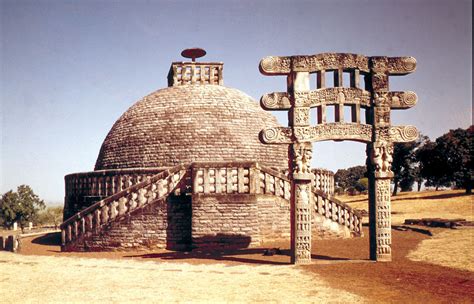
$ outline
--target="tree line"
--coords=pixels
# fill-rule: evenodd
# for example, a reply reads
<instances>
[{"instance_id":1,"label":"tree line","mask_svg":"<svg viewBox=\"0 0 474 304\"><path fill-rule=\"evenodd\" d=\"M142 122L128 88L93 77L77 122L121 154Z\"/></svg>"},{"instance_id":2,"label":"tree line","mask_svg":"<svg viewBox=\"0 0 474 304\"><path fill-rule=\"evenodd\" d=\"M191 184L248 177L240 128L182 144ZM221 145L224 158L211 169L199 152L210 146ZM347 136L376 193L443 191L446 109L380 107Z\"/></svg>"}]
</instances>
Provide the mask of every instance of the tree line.
<instances>
[{"instance_id":1,"label":"tree line","mask_svg":"<svg viewBox=\"0 0 474 304\"><path fill-rule=\"evenodd\" d=\"M11 190L0 196L0 226L7 228L11 228L16 222L23 231L26 226L27 228L29 221L36 225L48 225L53 226L57 229L62 220L63 214L63 208L59 206L53 207L46 207L45 202L38 197L28 185L21 185L17 187L17 191Z\"/></svg>"},{"instance_id":2,"label":"tree line","mask_svg":"<svg viewBox=\"0 0 474 304\"><path fill-rule=\"evenodd\" d=\"M419 192L423 184L428 187L433 187L437 190L441 187L453 187L459 189L465 189L468 194L472 193L472 189L474 182L472 157L474 125L466 129L459 128L448 132L432 141L426 136L420 136L417 141L408 143L395 143L391 169L394 173L393 184L393 196L399 191L412 191L415 183ZM356 166L346 169L339 169L335 175L336 189L337 193L350 192L365 192L368 188L366 166Z\"/></svg>"}]
</instances>

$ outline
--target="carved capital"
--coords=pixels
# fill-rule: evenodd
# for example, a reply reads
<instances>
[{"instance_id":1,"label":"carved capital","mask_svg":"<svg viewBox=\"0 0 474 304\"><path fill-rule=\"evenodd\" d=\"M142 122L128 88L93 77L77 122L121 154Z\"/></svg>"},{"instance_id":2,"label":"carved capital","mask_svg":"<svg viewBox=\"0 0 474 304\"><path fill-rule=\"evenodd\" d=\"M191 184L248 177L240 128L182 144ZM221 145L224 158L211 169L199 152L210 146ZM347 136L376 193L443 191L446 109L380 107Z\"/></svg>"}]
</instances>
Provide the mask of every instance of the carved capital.
<instances>
[{"instance_id":1,"label":"carved capital","mask_svg":"<svg viewBox=\"0 0 474 304\"><path fill-rule=\"evenodd\" d=\"M377 142L371 145L370 156L370 161L373 167L375 177L380 178L389 178L393 177L393 173L391 170L391 166L393 159L393 144L389 142Z\"/></svg>"},{"instance_id":2,"label":"carved capital","mask_svg":"<svg viewBox=\"0 0 474 304\"><path fill-rule=\"evenodd\" d=\"M312 144L308 142L302 143L296 143L292 144L290 148L292 165L292 175L295 180L310 180L314 177L311 171L312 146Z\"/></svg>"}]
</instances>

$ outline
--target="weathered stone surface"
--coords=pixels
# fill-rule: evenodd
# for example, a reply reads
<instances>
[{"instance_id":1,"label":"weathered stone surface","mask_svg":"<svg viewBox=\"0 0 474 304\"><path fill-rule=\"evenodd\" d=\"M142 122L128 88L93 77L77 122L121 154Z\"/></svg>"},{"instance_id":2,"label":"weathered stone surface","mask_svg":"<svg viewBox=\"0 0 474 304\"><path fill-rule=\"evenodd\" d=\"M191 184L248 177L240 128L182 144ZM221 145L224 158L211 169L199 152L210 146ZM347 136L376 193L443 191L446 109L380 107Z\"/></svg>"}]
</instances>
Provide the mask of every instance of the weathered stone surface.
<instances>
[{"instance_id":1,"label":"weathered stone surface","mask_svg":"<svg viewBox=\"0 0 474 304\"><path fill-rule=\"evenodd\" d=\"M265 126L278 126L276 118L260 109L257 103L241 91L217 85L185 85L162 89L147 96L127 110L116 122L104 141L95 166L95 170L125 168L165 167L196 161L256 161L269 166L287 168L287 149L284 147L263 145L258 139L258 132Z\"/></svg>"},{"instance_id":2,"label":"weathered stone surface","mask_svg":"<svg viewBox=\"0 0 474 304\"><path fill-rule=\"evenodd\" d=\"M390 113L391 109L406 109L416 104L418 98L414 92L389 92L389 75L405 75L416 70L416 60L412 57L390 57L378 56L370 57L346 53L323 53L315 55L304 56L266 57L260 61L260 71L266 75L287 75L287 92L277 92L264 95L261 99L261 106L267 110L288 110L288 128L270 126L260 132L261 141L268 144L290 144L290 172L296 168L301 168L301 153L296 153L296 147L313 142L327 140L351 140L367 143L367 162L369 181L370 255L372 260L383 261L391 261L390 180L393 176L391 168L394 143L414 141L418 136L418 130L412 126L391 126ZM293 263L309 263L311 259L311 234L306 235L307 210L301 207L301 203L307 197L306 192L308 186L299 174L290 174L291 181L292 223L291 237L292 241L291 255ZM317 90L309 91L309 73L317 73ZM317 107L317 126L310 126L309 112L312 107ZM331 206L333 220L345 221L338 206ZM334 88L326 88L325 76L327 71L333 72ZM326 110L327 106L334 106L334 123L327 123ZM352 123L344 123L344 106L350 106ZM350 72L350 86L344 89L344 72ZM364 76L366 81L364 90L359 88L361 72ZM328 202L335 203L331 199L325 197L323 206L318 202L319 212ZM365 109L366 124L361 123L361 109Z\"/></svg>"},{"instance_id":3,"label":"weathered stone surface","mask_svg":"<svg viewBox=\"0 0 474 304\"><path fill-rule=\"evenodd\" d=\"M124 250L130 248L161 248L178 249L215 246L236 247L258 246L267 241L283 240L290 235L290 183L284 172L288 169L287 146L264 146L258 139L258 132L264 126L279 127L275 118L261 110L251 98L237 90L223 87L222 63L200 63L194 62L173 62L169 76L169 87L148 95L125 112L116 122L104 141L96 163L96 171L66 175L65 221L61 226L62 250ZM304 245L314 233L316 237L344 237L361 234L360 216L344 204L329 199L325 194L314 192L311 188L325 190L330 194L334 192L333 173L311 170L306 144L301 144L302 149L293 151L301 160L294 165L295 172L289 171L305 182L298 185L300 196L297 206L305 208L305 217L299 219L298 225L304 225ZM304 128L309 125L309 111L314 102L320 108L327 104L351 102L360 107L366 103L365 91L357 88L342 88L342 70L337 70L337 89L321 87L323 71L318 74L318 91L309 91L309 73L303 71L289 77L289 85L295 94L290 100L299 107L291 110L290 117L292 125ZM310 248L301 248L300 252L310 258Z\"/></svg>"},{"instance_id":4,"label":"weathered stone surface","mask_svg":"<svg viewBox=\"0 0 474 304\"><path fill-rule=\"evenodd\" d=\"M77 214L61 225L63 250L125 250L131 248L159 248L180 249L195 247L238 247L259 246L268 241L282 240L290 234L290 207L289 198L290 184L287 177L274 169L266 168L250 162L238 163L205 162L169 169L98 202ZM318 224L310 230L317 237L347 237L361 234L360 217L347 206L342 203L330 200L326 193L313 191L306 206L311 217L305 219ZM317 189L333 191L333 173L326 170L313 170L308 174L308 166L300 170L303 177L313 173L318 177L307 180ZM175 196L177 189L188 189ZM325 220L317 220L323 216Z\"/></svg>"}]
</instances>

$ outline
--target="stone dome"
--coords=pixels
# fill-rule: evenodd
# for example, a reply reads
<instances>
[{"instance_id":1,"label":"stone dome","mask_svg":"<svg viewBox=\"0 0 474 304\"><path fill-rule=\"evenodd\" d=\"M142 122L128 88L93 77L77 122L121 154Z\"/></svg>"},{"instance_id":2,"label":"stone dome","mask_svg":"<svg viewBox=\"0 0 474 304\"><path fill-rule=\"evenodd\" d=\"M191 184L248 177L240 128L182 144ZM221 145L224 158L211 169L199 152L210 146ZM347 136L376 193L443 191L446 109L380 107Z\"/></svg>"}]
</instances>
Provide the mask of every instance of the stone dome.
<instances>
[{"instance_id":1,"label":"stone dome","mask_svg":"<svg viewBox=\"0 0 474 304\"><path fill-rule=\"evenodd\" d=\"M279 126L275 117L261 109L257 102L239 90L217 85L194 85L193 84L167 87L150 94L130 107L115 123L102 144L94 170L147 167L165 167L197 161L255 161L271 167L287 168L287 145L265 145L260 142L258 135L260 130L266 127Z\"/></svg>"}]
</instances>

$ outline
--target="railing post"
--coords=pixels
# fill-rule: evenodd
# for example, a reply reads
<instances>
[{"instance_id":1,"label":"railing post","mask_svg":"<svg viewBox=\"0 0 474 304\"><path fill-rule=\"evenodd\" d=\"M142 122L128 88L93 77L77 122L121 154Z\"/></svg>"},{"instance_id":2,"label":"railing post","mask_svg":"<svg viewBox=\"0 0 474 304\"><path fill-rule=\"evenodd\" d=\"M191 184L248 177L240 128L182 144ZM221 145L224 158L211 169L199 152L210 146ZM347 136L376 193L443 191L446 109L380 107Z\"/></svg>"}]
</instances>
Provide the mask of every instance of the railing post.
<instances>
[{"instance_id":1,"label":"railing post","mask_svg":"<svg viewBox=\"0 0 474 304\"><path fill-rule=\"evenodd\" d=\"M64 226L61 230L61 247L62 251L63 251L66 244L66 232Z\"/></svg>"},{"instance_id":2,"label":"railing post","mask_svg":"<svg viewBox=\"0 0 474 304\"><path fill-rule=\"evenodd\" d=\"M252 194L257 194L258 192L258 175L259 173L255 165L251 165L249 168L249 193Z\"/></svg>"}]
</instances>

